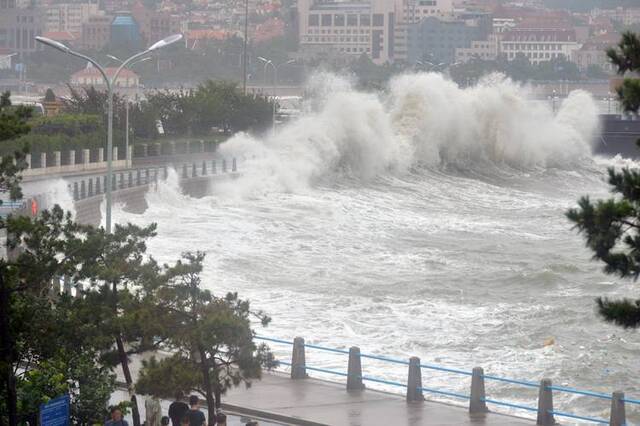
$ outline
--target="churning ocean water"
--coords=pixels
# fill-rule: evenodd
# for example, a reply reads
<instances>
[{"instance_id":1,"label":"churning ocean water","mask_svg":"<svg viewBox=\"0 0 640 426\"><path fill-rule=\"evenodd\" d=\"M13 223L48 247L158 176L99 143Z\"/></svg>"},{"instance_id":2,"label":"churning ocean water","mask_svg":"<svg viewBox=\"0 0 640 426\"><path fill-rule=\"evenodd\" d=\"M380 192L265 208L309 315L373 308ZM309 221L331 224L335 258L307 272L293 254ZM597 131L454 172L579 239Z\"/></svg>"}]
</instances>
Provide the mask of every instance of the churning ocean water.
<instances>
[{"instance_id":1,"label":"churning ocean water","mask_svg":"<svg viewBox=\"0 0 640 426\"><path fill-rule=\"evenodd\" d=\"M143 224L158 222L158 236L149 245L150 252L161 261L172 262L182 251L199 250L207 253L204 283L216 294L235 291L274 318L266 330L257 325L258 334L290 340L301 335L308 342L338 348L360 347L363 352L405 359L418 355L423 362L468 370L481 365L487 374L534 381L549 377L556 384L606 392L623 389L629 397L640 397L640 389L634 374L640 366L638 334L603 323L594 310L596 296L636 296L636 284L605 275L563 214L584 194L600 199L609 195L605 179L607 166L637 166L628 160L593 158L590 148L598 126L596 106L588 94L574 91L554 113L549 106L529 102L527 89L494 75L475 87L462 90L436 73L398 76L383 94L357 92L347 80L333 75L319 75L310 83L311 99L302 117L262 139L240 134L221 146L221 155L239 157L240 179L214 184L213 195L198 199L181 194L175 174L147 197L150 209L141 216L116 209L116 221ZM556 409L608 419L608 401L555 393ZM535 406L537 389L487 382L488 397ZM458 392L468 392L470 378L424 370L423 386ZM401 382L407 380L404 366L364 360L365 375ZM309 365L346 371L346 356L309 350L306 357ZM286 360L290 355L290 347L271 344L276 354ZM640 422L639 412L628 406L628 419Z\"/></svg>"}]
</instances>

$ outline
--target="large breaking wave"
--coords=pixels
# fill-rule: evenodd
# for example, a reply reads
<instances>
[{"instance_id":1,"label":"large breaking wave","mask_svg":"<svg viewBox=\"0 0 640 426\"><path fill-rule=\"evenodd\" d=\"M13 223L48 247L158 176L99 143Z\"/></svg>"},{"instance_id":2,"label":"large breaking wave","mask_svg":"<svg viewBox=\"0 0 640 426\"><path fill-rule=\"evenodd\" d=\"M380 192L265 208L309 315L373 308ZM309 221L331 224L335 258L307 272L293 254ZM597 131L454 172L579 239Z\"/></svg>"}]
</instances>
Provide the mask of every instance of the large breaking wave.
<instances>
[{"instance_id":1,"label":"large breaking wave","mask_svg":"<svg viewBox=\"0 0 640 426\"><path fill-rule=\"evenodd\" d=\"M242 133L221 146L222 154L238 156L248 161L243 186L252 189L294 191L311 186L320 181L346 175L362 179L369 179L387 173L405 173L416 166L464 168L487 164L523 169L535 167L570 167L591 156L591 146L598 124L596 105L588 93L576 90L564 99L556 113L546 103L532 101L530 90L499 75L488 76L474 87L463 88L435 73L400 75L392 80L384 93L357 92L347 79L329 74L315 75L309 86L312 96L302 117L284 126L275 133L260 140Z\"/></svg>"}]
</instances>

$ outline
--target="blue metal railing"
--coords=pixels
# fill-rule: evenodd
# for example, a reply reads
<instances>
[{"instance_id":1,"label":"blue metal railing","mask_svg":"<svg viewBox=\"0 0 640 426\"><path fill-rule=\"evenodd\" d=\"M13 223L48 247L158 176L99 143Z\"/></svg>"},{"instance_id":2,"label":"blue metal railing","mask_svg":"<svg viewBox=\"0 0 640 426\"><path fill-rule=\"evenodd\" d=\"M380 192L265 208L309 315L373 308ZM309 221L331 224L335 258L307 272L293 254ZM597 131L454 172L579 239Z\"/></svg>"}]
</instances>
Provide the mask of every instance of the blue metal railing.
<instances>
[{"instance_id":1,"label":"blue metal railing","mask_svg":"<svg viewBox=\"0 0 640 426\"><path fill-rule=\"evenodd\" d=\"M602 399L611 401L613 397L607 394L563 386L546 386L548 390ZM529 381L501 377L492 375L482 374L483 379L540 389L541 384ZM472 396L451 391L420 386L416 388L417 391L467 400ZM540 408L486 398L481 398L484 403L533 412L538 412ZM548 414L601 424L609 424L608 420L586 416L582 416L561 411L549 410ZM420 368L467 376L473 376L472 372L464 370L428 364L420 364ZM409 361L360 352L359 357L403 365L410 365ZM391 386L407 388L407 384L363 375L359 379ZM304 347L327 352L349 355L350 350L331 348L313 344L304 343ZM345 372L305 365L304 369L344 377L350 376ZM295 342L263 336L255 336L256 339L271 342L293 346ZM626 403L640 405L640 399L621 399ZM284 361L278 361L281 365L292 366L292 364Z\"/></svg>"}]
</instances>

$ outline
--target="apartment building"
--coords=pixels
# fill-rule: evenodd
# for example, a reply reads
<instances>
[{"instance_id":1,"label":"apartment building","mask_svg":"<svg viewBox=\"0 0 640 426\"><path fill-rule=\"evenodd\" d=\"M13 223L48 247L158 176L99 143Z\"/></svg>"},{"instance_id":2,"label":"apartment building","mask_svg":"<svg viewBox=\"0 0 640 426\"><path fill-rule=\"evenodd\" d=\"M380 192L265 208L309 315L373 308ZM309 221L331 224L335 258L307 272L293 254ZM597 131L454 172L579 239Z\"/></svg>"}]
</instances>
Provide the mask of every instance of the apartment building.
<instances>
[{"instance_id":1,"label":"apartment building","mask_svg":"<svg viewBox=\"0 0 640 426\"><path fill-rule=\"evenodd\" d=\"M393 1L385 0L374 0L339 2L332 1L298 0L298 25L300 46L303 53L311 56L320 55L338 55L359 56L366 53L375 63L381 64L392 60L394 56L395 7Z\"/></svg>"},{"instance_id":2,"label":"apartment building","mask_svg":"<svg viewBox=\"0 0 640 426\"><path fill-rule=\"evenodd\" d=\"M520 29L516 28L504 34L500 43L500 52L510 60L514 59L519 53L528 58L531 63L536 64L544 61L548 61L562 56L570 60L574 52L582 47L576 40L576 35L574 29Z\"/></svg>"},{"instance_id":3,"label":"apartment building","mask_svg":"<svg viewBox=\"0 0 640 426\"><path fill-rule=\"evenodd\" d=\"M132 15L140 27L140 32L145 43L150 44L162 39L170 35L181 32L181 21L179 16L166 12L159 12L145 7L141 2L137 2L132 9Z\"/></svg>"},{"instance_id":4,"label":"apartment building","mask_svg":"<svg viewBox=\"0 0 640 426\"><path fill-rule=\"evenodd\" d=\"M448 19L453 16L454 8L454 4L453 0L395 0L395 11L396 21L394 39L394 60L406 61L408 57L408 26L418 22L427 17L437 17L440 19Z\"/></svg>"},{"instance_id":5,"label":"apartment building","mask_svg":"<svg viewBox=\"0 0 640 426\"><path fill-rule=\"evenodd\" d=\"M499 48L498 35L494 34L490 34L486 40L473 40L470 47L455 48L455 62L465 63L471 60L476 59L486 60L488 61L497 59Z\"/></svg>"},{"instance_id":6,"label":"apartment building","mask_svg":"<svg viewBox=\"0 0 640 426\"><path fill-rule=\"evenodd\" d=\"M105 15L95 15L88 18L87 22L83 23L81 29L81 33L80 44L83 49L94 50L100 50L106 46L109 43L111 35L111 23L114 17Z\"/></svg>"},{"instance_id":7,"label":"apartment building","mask_svg":"<svg viewBox=\"0 0 640 426\"><path fill-rule=\"evenodd\" d=\"M40 8L31 7L25 8L17 7L15 0L0 0L0 35L0 49L4 48L11 49L12 52L18 54L21 59L24 54L29 54L40 48L36 43L35 37L42 34L44 26L44 21L42 12Z\"/></svg>"},{"instance_id":8,"label":"apartment building","mask_svg":"<svg viewBox=\"0 0 640 426\"><path fill-rule=\"evenodd\" d=\"M95 2L93 3L64 3L54 4L46 8L46 15L45 30L48 32L61 32L66 31L80 34L82 31L82 24L88 21L90 16L98 14L99 10L99 5Z\"/></svg>"}]
</instances>

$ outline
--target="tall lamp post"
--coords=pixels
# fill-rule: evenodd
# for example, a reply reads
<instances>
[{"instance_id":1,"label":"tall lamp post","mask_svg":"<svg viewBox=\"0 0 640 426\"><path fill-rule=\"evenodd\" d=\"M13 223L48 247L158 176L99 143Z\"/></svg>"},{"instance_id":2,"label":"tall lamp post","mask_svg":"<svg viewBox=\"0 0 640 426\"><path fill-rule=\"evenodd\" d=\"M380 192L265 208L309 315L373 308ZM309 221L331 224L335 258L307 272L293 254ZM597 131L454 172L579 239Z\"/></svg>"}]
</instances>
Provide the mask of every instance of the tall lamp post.
<instances>
[{"instance_id":1,"label":"tall lamp post","mask_svg":"<svg viewBox=\"0 0 640 426\"><path fill-rule=\"evenodd\" d=\"M266 72L267 66L271 65L273 69L274 73L274 78L273 95L272 93L273 101L272 124L273 132L275 132L276 120L276 92L278 84L278 68L283 65L291 64L297 61L293 59L284 62L276 65L273 61L263 57L258 57L258 59L264 63L264 67L265 83L266 85Z\"/></svg>"},{"instance_id":2,"label":"tall lamp post","mask_svg":"<svg viewBox=\"0 0 640 426\"><path fill-rule=\"evenodd\" d=\"M130 130L129 123L129 100L130 99L126 98L125 107L125 157L127 161L127 166L130 167L131 165L130 163L131 159L129 153L129 134ZM133 62L129 65L129 68L138 63L144 62L152 59L152 56L148 56ZM107 55L107 57L118 62L122 63L124 62L115 56L111 55Z\"/></svg>"},{"instance_id":3,"label":"tall lamp post","mask_svg":"<svg viewBox=\"0 0 640 426\"><path fill-rule=\"evenodd\" d=\"M174 43L182 39L182 34L175 34L156 42L144 51L136 54L123 61L112 77L108 77L104 68L94 59L80 53L73 51L69 47L62 43L45 37L37 36L36 40L41 43L54 48L63 52L86 60L93 64L99 71L102 75L107 86L108 96L108 116L107 149L107 174L106 197L106 232L111 233L112 188L112 180L113 172L112 168L113 154L113 87L117 80L117 78L122 69L139 58L149 53Z\"/></svg>"}]
</instances>

